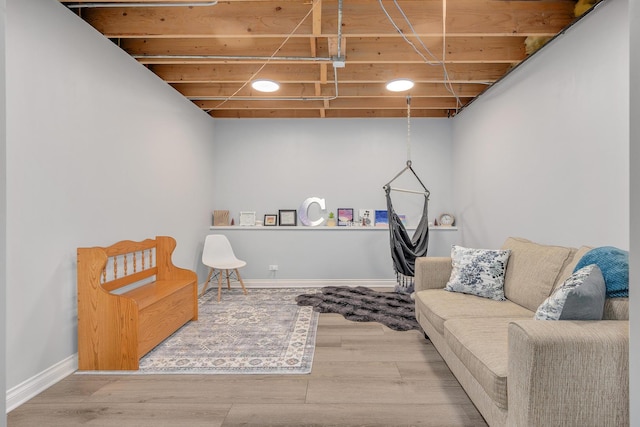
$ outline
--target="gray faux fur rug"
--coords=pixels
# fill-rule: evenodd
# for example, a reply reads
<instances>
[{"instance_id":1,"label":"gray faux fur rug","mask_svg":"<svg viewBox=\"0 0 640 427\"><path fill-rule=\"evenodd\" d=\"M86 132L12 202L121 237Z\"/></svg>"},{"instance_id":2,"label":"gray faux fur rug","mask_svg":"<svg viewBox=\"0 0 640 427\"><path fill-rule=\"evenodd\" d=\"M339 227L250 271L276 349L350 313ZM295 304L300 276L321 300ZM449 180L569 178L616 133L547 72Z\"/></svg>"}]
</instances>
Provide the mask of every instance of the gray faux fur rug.
<instances>
[{"instance_id":1,"label":"gray faux fur rug","mask_svg":"<svg viewBox=\"0 0 640 427\"><path fill-rule=\"evenodd\" d=\"M408 294L404 294L392 292L380 292L364 287L352 287L331 286L322 288L319 293L299 295L296 299L298 305L313 306L315 311L322 313L338 313L343 315L346 319L360 322L373 321L381 323L394 330L405 331L414 329L421 330L415 316L414 302Z\"/></svg>"}]
</instances>

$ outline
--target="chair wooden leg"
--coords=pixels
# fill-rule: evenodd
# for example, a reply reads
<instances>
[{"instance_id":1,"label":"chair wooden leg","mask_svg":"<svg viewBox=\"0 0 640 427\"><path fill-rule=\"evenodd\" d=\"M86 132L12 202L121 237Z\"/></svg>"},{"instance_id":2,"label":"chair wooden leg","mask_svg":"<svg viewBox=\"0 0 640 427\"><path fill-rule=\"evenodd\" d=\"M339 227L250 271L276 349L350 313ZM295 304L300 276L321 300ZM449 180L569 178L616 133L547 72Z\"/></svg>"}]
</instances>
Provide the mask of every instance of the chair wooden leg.
<instances>
[{"instance_id":1,"label":"chair wooden leg","mask_svg":"<svg viewBox=\"0 0 640 427\"><path fill-rule=\"evenodd\" d=\"M200 295L203 296L209 284L209 282L213 273L213 268L210 268L209 271L207 279L202 290Z\"/></svg>"},{"instance_id":2,"label":"chair wooden leg","mask_svg":"<svg viewBox=\"0 0 640 427\"><path fill-rule=\"evenodd\" d=\"M220 269L218 279L218 302L222 301L221 300L221 296L222 280L222 272Z\"/></svg>"},{"instance_id":3,"label":"chair wooden leg","mask_svg":"<svg viewBox=\"0 0 640 427\"><path fill-rule=\"evenodd\" d=\"M225 270L226 274L226 276L227 286L229 290L231 289L230 282L230 275L229 270Z\"/></svg>"},{"instance_id":4,"label":"chair wooden leg","mask_svg":"<svg viewBox=\"0 0 640 427\"><path fill-rule=\"evenodd\" d=\"M243 290L244 294L247 295L247 291L245 287L239 272L238 269L235 269L236 274L239 281Z\"/></svg>"}]
</instances>

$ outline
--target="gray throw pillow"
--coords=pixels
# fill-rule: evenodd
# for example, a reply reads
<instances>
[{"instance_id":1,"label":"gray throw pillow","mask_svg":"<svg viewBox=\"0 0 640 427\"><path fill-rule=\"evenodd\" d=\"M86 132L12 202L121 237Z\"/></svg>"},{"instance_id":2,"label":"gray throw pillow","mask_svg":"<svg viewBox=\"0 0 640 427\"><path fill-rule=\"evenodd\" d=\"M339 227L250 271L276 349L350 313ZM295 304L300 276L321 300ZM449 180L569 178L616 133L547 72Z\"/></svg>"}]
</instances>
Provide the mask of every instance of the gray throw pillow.
<instances>
[{"instance_id":1,"label":"gray throw pillow","mask_svg":"<svg viewBox=\"0 0 640 427\"><path fill-rule=\"evenodd\" d=\"M573 274L544 301L536 311L534 318L540 320L602 320L606 293L606 288L603 276L598 266L593 263L580 269Z\"/></svg>"},{"instance_id":2,"label":"gray throw pillow","mask_svg":"<svg viewBox=\"0 0 640 427\"><path fill-rule=\"evenodd\" d=\"M505 300L504 291L504 279L507 262L510 254L510 250L495 250L466 248L454 245L451 252L452 264L452 272L449 280L445 287L446 291L465 293L500 301Z\"/></svg>"}]
</instances>

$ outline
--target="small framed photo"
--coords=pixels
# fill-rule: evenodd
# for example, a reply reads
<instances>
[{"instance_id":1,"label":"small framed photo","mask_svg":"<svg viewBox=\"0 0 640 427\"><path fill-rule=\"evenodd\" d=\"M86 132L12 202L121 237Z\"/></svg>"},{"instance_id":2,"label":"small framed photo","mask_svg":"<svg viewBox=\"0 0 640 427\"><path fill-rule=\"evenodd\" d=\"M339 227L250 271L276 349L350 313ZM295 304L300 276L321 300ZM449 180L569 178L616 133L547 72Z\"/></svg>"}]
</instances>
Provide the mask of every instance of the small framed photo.
<instances>
[{"instance_id":1,"label":"small framed photo","mask_svg":"<svg viewBox=\"0 0 640 427\"><path fill-rule=\"evenodd\" d=\"M379 227L382 226L388 226L389 224L388 215L388 211L386 210L375 210L375 226Z\"/></svg>"},{"instance_id":2,"label":"small framed photo","mask_svg":"<svg viewBox=\"0 0 640 427\"><path fill-rule=\"evenodd\" d=\"M337 211L337 215L338 219L337 224L339 226L347 226L352 224L354 219L354 210L351 208L339 208Z\"/></svg>"},{"instance_id":3,"label":"small framed photo","mask_svg":"<svg viewBox=\"0 0 640 427\"><path fill-rule=\"evenodd\" d=\"M293 210L279 210L278 221L280 226L297 226L297 212L294 208Z\"/></svg>"},{"instance_id":4,"label":"small framed photo","mask_svg":"<svg viewBox=\"0 0 640 427\"><path fill-rule=\"evenodd\" d=\"M374 225L375 218L374 209L370 209L362 208L359 211L359 221L362 227L369 227Z\"/></svg>"},{"instance_id":5,"label":"small framed photo","mask_svg":"<svg viewBox=\"0 0 640 427\"><path fill-rule=\"evenodd\" d=\"M239 225L242 226L255 226L256 220L256 212L254 211L241 211L240 214L240 218Z\"/></svg>"},{"instance_id":6,"label":"small framed photo","mask_svg":"<svg viewBox=\"0 0 640 427\"><path fill-rule=\"evenodd\" d=\"M274 214L265 214L264 217L264 226L277 226L277 222L278 216Z\"/></svg>"}]
</instances>

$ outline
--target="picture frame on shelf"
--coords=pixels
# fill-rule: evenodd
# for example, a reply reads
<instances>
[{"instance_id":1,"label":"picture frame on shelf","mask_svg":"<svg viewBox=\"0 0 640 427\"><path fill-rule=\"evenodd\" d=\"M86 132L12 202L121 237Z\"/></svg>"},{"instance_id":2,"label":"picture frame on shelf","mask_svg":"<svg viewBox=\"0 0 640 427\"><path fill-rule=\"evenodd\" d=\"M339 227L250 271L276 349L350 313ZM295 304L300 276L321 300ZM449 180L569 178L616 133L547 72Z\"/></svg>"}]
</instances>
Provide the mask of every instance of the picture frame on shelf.
<instances>
[{"instance_id":1,"label":"picture frame on shelf","mask_svg":"<svg viewBox=\"0 0 640 427\"><path fill-rule=\"evenodd\" d=\"M278 217L278 222L280 226L297 226L297 210L293 209L283 209L279 210Z\"/></svg>"},{"instance_id":2,"label":"picture frame on shelf","mask_svg":"<svg viewBox=\"0 0 640 427\"><path fill-rule=\"evenodd\" d=\"M255 226L256 220L256 212L254 211L241 211L239 215L239 225L242 226Z\"/></svg>"},{"instance_id":3,"label":"picture frame on shelf","mask_svg":"<svg viewBox=\"0 0 640 427\"><path fill-rule=\"evenodd\" d=\"M228 226L230 223L230 217L229 210L214 210L212 214L213 214L213 226Z\"/></svg>"},{"instance_id":4,"label":"picture frame on shelf","mask_svg":"<svg viewBox=\"0 0 640 427\"><path fill-rule=\"evenodd\" d=\"M375 217L375 213L374 209L370 209L362 208L360 209L359 210L359 222L361 226L366 227L370 227L374 226Z\"/></svg>"},{"instance_id":5,"label":"picture frame on shelf","mask_svg":"<svg viewBox=\"0 0 640 427\"><path fill-rule=\"evenodd\" d=\"M388 214L387 210L375 210L375 226L377 227L381 227L388 226L389 224Z\"/></svg>"},{"instance_id":6,"label":"picture frame on shelf","mask_svg":"<svg viewBox=\"0 0 640 427\"><path fill-rule=\"evenodd\" d=\"M265 214L264 217L264 226L277 226L278 222L278 216L275 214Z\"/></svg>"},{"instance_id":7,"label":"picture frame on shelf","mask_svg":"<svg viewBox=\"0 0 640 427\"><path fill-rule=\"evenodd\" d=\"M337 211L337 225L340 226L347 226L353 223L354 217L354 212L353 208L338 208Z\"/></svg>"}]
</instances>

